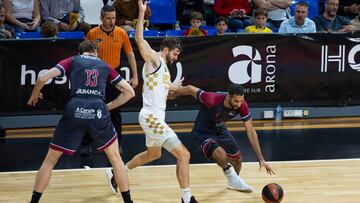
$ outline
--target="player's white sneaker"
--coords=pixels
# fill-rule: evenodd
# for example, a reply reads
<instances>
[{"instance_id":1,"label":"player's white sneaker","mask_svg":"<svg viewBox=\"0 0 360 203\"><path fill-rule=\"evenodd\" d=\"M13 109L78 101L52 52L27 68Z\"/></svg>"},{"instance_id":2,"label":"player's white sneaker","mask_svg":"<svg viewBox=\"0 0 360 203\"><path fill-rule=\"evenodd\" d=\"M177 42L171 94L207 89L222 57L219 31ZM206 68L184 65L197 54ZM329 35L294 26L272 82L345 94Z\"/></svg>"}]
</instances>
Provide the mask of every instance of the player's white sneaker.
<instances>
[{"instance_id":1,"label":"player's white sneaker","mask_svg":"<svg viewBox=\"0 0 360 203\"><path fill-rule=\"evenodd\" d=\"M229 189L236 190L243 192L249 192L249 193L253 191L253 187L247 184L246 184L244 180L238 176L238 177L233 179L229 179L227 188Z\"/></svg>"},{"instance_id":2,"label":"player's white sneaker","mask_svg":"<svg viewBox=\"0 0 360 203\"><path fill-rule=\"evenodd\" d=\"M113 194L117 194L117 185L115 181L115 177L114 179L112 168L106 168L105 170L108 182L110 189Z\"/></svg>"}]
</instances>

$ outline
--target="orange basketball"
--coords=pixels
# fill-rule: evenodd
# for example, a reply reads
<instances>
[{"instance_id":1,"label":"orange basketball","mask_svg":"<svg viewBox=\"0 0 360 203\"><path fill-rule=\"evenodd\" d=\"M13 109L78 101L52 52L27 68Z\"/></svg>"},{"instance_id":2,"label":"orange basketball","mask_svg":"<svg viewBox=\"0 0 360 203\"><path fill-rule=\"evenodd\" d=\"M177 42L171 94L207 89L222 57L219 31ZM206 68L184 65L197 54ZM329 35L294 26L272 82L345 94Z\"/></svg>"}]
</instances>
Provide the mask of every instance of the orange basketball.
<instances>
[{"instance_id":1,"label":"orange basketball","mask_svg":"<svg viewBox=\"0 0 360 203\"><path fill-rule=\"evenodd\" d=\"M265 185L262 191L262 196L263 200L267 203L279 203L282 201L284 193L282 188L279 184L275 183L270 183L266 185Z\"/></svg>"}]
</instances>

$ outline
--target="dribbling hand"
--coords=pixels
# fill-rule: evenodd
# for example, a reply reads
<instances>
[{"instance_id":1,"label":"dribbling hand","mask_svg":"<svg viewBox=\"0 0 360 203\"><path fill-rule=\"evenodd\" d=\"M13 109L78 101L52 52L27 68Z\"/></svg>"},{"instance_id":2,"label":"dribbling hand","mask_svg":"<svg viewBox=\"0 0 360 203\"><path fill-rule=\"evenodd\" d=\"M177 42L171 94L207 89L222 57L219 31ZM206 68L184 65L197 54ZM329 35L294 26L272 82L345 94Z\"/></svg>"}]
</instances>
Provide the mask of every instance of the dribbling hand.
<instances>
[{"instance_id":1,"label":"dribbling hand","mask_svg":"<svg viewBox=\"0 0 360 203\"><path fill-rule=\"evenodd\" d=\"M32 94L27 103L29 106L34 106L38 103L39 99L43 99L43 96L41 92L37 93L32 93Z\"/></svg>"}]
</instances>

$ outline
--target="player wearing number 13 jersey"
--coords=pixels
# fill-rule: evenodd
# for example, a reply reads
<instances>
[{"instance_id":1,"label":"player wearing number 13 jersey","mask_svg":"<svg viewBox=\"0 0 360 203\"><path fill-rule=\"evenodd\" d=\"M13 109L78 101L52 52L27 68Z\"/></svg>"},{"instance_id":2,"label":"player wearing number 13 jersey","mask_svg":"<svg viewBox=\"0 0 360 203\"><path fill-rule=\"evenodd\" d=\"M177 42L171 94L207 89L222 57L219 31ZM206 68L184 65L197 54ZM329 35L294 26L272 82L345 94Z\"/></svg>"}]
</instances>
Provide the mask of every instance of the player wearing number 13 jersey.
<instances>
[{"instance_id":1,"label":"player wearing number 13 jersey","mask_svg":"<svg viewBox=\"0 0 360 203\"><path fill-rule=\"evenodd\" d=\"M30 203L37 203L46 187L49 182L52 170L62 154L73 154L79 146L85 133L88 133L93 138L95 146L99 150L104 150L113 167L115 179L119 186L124 202L128 203L132 202L129 189L128 180L124 164L120 156L116 132L109 116L109 110L113 109L125 103L135 95L134 91L128 83L120 77L116 71L97 57L98 46L94 43L89 41L85 41L79 44L79 52L81 55L68 58L61 61L37 80L31 96L28 102L28 106L35 106L42 97L40 90L43 88L47 81L53 78L66 75L70 78L71 86L71 92L67 102L64 108L64 113L56 128L46 157L37 175ZM107 80L117 87L116 88L122 92L118 97L105 105L105 88Z\"/></svg>"}]
</instances>

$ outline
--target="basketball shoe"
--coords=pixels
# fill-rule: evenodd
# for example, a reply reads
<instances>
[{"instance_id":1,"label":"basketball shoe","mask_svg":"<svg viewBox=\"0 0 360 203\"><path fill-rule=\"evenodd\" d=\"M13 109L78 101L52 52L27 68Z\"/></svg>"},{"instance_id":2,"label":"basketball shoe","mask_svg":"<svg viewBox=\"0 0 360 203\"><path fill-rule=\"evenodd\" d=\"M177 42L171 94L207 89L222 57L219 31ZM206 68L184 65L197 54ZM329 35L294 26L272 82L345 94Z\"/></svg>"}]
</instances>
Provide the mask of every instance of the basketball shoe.
<instances>
[{"instance_id":1,"label":"basketball shoe","mask_svg":"<svg viewBox=\"0 0 360 203\"><path fill-rule=\"evenodd\" d=\"M106 168L105 170L108 182L110 189L113 194L117 194L117 184L114 177L113 173L113 169L111 168Z\"/></svg>"},{"instance_id":2,"label":"basketball shoe","mask_svg":"<svg viewBox=\"0 0 360 203\"><path fill-rule=\"evenodd\" d=\"M193 195L192 197L191 195L190 203L198 203L198 202ZM180 202L184 203L183 199L181 199L182 201Z\"/></svg>"},{"instance_id":3,"label":"basketball shoe","mask_svg":"<svg viewBox=\"0 0 360 203\"><path fill-rule=\"evenodd\" d=\"M227 188L229 189L236 190L243 192L251 192L253 191L253 187L245 183L245 182L242 178L237 175L233 167L230 167L228 170L224 171L224 175L226 176L228 180L228 184Z\"/></svg>"}]
</instances>

